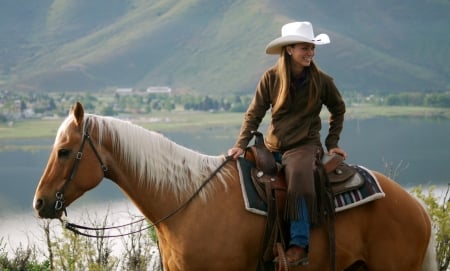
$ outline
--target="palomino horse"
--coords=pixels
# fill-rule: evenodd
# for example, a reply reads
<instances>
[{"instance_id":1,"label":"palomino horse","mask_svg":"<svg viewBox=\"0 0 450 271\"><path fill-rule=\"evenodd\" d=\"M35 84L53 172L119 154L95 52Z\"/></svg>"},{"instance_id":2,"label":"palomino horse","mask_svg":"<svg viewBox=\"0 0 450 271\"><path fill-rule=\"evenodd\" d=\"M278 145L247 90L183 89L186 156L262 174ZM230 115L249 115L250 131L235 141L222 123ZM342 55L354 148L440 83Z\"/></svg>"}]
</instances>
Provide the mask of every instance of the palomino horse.
<instances>
[{"instance_id":1,"label":"palomino horse","mask_svg":"<svg viewBox=\"0 0 450 271\"><path fill-rule=\"evenodd\" d=\"M128 122L108 117L86 114L81 104L77 103L59 128L49 160L36 191L33 204L38 216L44 218L59 218L68 206L87 191L97 186L104 177L116 183L150 221L155 222L163 262L164 270L257 270L267 217L247 212L244 207L236 160L228 160L223 156L211 156L202 154L179 145L157 133L149 131ZM335 224L336 242L336 270L406 271L432 270L436 267L430 218L421 204L396 183L379 173L374 172L387 197L336 214ZM312 228L308 266L296 266L294 270L330 270L327 227ZM168 217L175 209L180 211ZM187 205L179 209L187 201Z\"/></svg>"}]
</instances>

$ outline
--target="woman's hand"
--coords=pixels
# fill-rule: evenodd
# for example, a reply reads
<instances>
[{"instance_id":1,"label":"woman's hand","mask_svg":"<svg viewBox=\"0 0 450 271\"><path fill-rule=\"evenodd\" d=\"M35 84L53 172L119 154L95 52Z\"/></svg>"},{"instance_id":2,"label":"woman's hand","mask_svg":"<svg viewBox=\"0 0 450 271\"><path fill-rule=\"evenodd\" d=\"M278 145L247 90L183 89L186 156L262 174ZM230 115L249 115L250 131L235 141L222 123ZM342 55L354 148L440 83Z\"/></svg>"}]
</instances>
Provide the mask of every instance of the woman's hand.
<instances>
[{"instance_id":1,"label":"woman's hand","mask_svg":"<svg viewBox=\"0 0 450 271\"><path fill-rule=\"evenodd\" d=\"M231 155L234 160L238 159L240 155L241 156L244 152L241 148L235 147L228 149L228 154L230 157Z\"/></svg>"},{"instance_id":2,"label":"woman's hand","mask_svg":"<svg viewBox=\"0 0 450 271\"><path fill-rule=\"evenodd\" d=\"M338 147L336 147L329 150L329 155L337 154L341 155L345 160L347 157L347 153L342 149Z\"/></svg>"}]
</instances>

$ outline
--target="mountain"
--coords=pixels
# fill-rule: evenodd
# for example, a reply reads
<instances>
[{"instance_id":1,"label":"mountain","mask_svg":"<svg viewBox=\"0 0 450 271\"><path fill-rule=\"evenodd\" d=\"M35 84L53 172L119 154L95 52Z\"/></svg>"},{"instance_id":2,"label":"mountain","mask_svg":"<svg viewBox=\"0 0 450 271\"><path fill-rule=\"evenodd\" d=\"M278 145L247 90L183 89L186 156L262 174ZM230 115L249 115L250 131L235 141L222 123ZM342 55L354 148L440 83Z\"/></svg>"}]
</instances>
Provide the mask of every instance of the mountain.
<instances>
[{"instance_id":1,"label":"mountain","mask_svg":"<svg viewBox=\"0 0 450 271\"><path fill-rule=\"evenodd\" d=\"M343 92L357 92L361 93L415 91L450 91L450 36L448 28L450 24L450 2L446 0L408 1L393 0L388 2L367 0L331 2L327 0L171 0L157 1L135 0L42 0L38 1L18 0L2 0L0 12L0 89L39 91L112 91L120 87L144 89L149 86L170 86L174 91L196 93L201 95L252 94L262 72L275 63L277 57L264 54L266 44L280 35L281 25L291 21L312 21L316 34L325 33L330 34L331 44L317 47L315 60L321 68L335 78L337 86Z\"/></svg>"}]
</instances>

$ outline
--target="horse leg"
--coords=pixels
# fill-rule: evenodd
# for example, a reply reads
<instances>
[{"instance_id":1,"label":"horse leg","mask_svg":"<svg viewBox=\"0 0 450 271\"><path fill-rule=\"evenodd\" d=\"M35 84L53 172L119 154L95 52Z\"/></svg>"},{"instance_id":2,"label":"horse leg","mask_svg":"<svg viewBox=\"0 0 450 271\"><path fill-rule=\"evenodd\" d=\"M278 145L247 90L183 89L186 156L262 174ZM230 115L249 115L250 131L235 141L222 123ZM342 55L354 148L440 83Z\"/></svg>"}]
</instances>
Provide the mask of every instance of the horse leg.
<instances>
[{"instance_id":1,"label":"horse leg","mask_svg":"<svg viewBox=\"0 0 450 271\"><path fill-rule=\"evenodd\" d=\"M336 253L335 257L336 261L336 271L363 271L367 269L357 269L364 264L355 264L360 257L362 249L362 242L360 239L361 234L359 230L348 216L352 216L352 212L345 214L339 214L336 218ZM313 227L311 233L311 238L309 250L309 262L307 265L294 268L293 270L304 271L331 270L330 261L330 250L328 237L328 228L326 224L319 227Z\"/></svg>"},{"instance_id":2,"label":"horse leg","mask_svg":"<svg viewBox=\"0 0 450 271\"><path fill-rule=\"evenodd\" d=\"M358 261L356 262L344 270L345 271L368 271L367 267L363 261Z\"/></svg>"}]
</instances>

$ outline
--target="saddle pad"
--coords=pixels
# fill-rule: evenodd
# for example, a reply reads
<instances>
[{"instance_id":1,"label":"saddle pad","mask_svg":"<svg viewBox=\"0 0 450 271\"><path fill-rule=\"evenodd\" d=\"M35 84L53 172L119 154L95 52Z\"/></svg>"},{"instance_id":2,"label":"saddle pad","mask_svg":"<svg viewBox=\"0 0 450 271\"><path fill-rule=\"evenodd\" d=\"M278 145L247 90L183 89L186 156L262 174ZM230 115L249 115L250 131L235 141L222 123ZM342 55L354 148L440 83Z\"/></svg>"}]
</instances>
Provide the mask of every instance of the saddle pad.
<instances>
[{"instance_id":1,"label":"saddle pad","mask_svg":"<svg viewBox=\"0 0 450 271\"><path fill-rule=\"evenodd\" d=\"M251 170L255 165L248 160L244 158L240 157L238 160L237 166L239 174L242 191L244 200L245 208L248 211L260 215L267 216L267 205L258 195L251 178Z\"/></svg>"},{"instance_id":2,"label":"saddle pad","mask_svg":"<svg viewBox=\"0 0 450 271\"><path fill-rule=\"evenodd\" d=\"M336 195L335 196L335 200L336 212L338 212L361 205L374 200L385 197L385 195L374 175L367 169L361 166L352 165L365 180L365 183L358 189L349 191ZM243 158L239 158L237 164L243 196L245 208L248 211L260 215L267 216L267 204L259 197L251 179L250 170L255 165L248 160Z\"/></svg>"},{"instance_id":3,"label":"saddle pad","mask_svg":"<svg viewBox=\"0 0 450 271\"><path fill-rule=\"evenodd\" d=\"M385 197L385 195L375 176L367 169L361 166L357 165L352 165L365 181L363 185L359 189L352 190L335 195L334 197L336 212L338 212L361 205L374 200Z\"/></svg>"}]
</instances>

